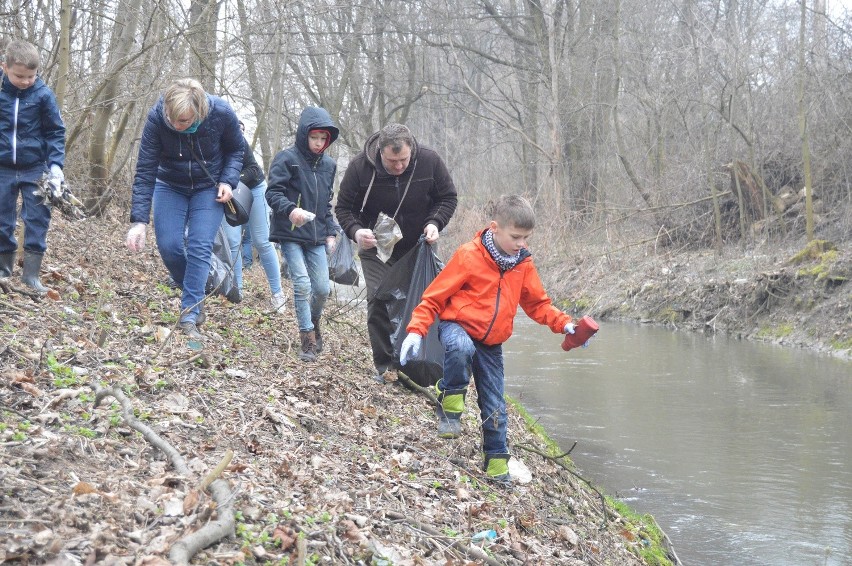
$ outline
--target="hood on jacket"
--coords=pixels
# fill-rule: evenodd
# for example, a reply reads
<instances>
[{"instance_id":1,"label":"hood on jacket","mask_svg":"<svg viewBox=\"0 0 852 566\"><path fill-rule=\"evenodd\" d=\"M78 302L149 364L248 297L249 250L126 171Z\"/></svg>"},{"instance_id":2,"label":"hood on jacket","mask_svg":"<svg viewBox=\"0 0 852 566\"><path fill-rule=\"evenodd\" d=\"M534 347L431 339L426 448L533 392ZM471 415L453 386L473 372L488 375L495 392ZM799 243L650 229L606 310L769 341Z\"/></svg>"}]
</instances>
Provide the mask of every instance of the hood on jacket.
<instances>
[{"instance_id":1,"label":"hood on jacket","mask_svg":"<svg viewBox=\"0 0 852 566\"><path fill-rule=\"evenodd\" d=\"M308 144L308 137L311 130L323 130L329 132L329 138L326 149L339 137L339 130L334 124L329 113L324 108L318 107L306 107L301 113L295 141L295 145L300 152L311 162L315 161L319 156L310 151Z\"/></svg>"},{"instance_id":2,"label":"hood on jacket","mask_svg":"<svg viewBox=\"0 0 852 566\"><path fill-rule=\"evenodd\" d=\"M375 132L365 141L364 148L365 157L374 168L376 168L377 160L379 156L378 139L381 132ZM412 136L413 144L409 166L416 161L418 145L417 139Z\"/></svg>"}]
</instances>

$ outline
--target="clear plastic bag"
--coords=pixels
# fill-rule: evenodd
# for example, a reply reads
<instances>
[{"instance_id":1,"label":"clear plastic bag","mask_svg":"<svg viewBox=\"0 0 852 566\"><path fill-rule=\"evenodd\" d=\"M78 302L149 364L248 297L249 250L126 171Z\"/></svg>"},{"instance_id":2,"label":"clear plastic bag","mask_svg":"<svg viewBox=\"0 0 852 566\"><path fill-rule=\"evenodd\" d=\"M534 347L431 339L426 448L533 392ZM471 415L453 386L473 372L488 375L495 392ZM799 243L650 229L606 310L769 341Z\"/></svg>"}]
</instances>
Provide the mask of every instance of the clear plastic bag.
<instances>
[{"instance_id":1,"label":"clear plastic bag","mask_svg":"<svg viewBox=\"0 0 852 566\"><path fill-rule=\"evenodd\" d=\"M382 212L380 212L373 232L377 241L377 253L380 260L386 263L391 256L395 245L403 236L400 228L393 218Z\"/></svg>"}]
</instances>

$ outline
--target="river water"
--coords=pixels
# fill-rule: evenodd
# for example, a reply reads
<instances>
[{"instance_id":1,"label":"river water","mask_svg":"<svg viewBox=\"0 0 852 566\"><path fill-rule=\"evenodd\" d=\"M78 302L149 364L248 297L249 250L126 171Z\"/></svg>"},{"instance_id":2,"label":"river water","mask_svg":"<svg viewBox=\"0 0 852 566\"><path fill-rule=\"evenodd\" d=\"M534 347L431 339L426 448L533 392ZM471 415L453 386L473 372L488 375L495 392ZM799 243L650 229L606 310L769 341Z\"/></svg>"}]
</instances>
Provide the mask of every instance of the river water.
<instances>
[{"instance_id":1,"label":"river water","mask_svg":"<svg viewBox=\"0 0 852 566\"><path fill-rule=\"evenodd\" d=\"M642 513L651 513L671 539L682 562L688 566L747 565L852 565L852 363L799 350L623 323L604 323L588 349L560 350L561 337L519 315L513 337L504 345L507 393L521 402L564 450L578 442L571 456L585 477ZM534 456L519 453L533 468Z\"/></svg>"}]
</instances>

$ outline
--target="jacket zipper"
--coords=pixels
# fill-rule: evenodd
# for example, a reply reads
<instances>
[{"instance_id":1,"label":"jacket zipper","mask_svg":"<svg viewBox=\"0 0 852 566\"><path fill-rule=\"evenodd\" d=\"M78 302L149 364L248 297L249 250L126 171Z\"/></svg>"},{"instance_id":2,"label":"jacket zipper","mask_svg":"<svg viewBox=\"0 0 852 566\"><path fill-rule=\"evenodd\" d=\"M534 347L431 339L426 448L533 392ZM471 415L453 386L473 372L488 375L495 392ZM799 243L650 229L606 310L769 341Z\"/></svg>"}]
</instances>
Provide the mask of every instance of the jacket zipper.
<instances>
[{"instance_id":1,"label":"jacket zipper","mask_svg":"<svg viewBox=\"0 0 852 566\"><path fill-rule=\"evenodd\" d=\"M16 159L17 139L18 114L20 97L16 97L14 107L13 125L12 146L12 163L15 164L17 163Z\"/></svg>"},{"instance_id":2,"label":"jacket zipper","mask_svg":"<svg viewBox=\"0 0 852 566\"><path fill-rule=\"evenodd\" d=\"M505 272L501 270L499 283L498 284L498 289L496 298L494 315L491 320L487 329L480 342L484 342L488 335L490 334L499 312L500 300L502 288L502 283L504 276Z\"/></svg>"},{"instance_id":3,"label":"jacket zipper","mask_svg":"<svg viewBox=\"0 0 852 566\"><path fill-rule=\"evenodd\" d=\"M313 223L313 233L314 243L318 242L317 227L318 216L317 212L318 208L318 197L314 204L314 209L315 219ZM312 166L312 170L315 182L315 194L319 197L318 183L317 172L317 167L320 160L321 159L317 159Z\"/></svg>"}]
</instances>

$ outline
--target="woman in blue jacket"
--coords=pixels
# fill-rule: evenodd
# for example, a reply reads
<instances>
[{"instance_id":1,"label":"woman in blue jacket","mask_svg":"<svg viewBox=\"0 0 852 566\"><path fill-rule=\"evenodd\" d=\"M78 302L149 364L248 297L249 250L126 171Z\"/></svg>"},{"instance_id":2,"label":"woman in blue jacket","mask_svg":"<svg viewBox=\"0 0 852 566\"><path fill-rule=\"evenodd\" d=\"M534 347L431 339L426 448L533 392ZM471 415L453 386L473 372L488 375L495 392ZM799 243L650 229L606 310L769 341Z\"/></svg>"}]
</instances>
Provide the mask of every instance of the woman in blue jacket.
<instances>
[{"instance_id":1,"label":"woman in blue jacket","mask_svg":"<svg viewBox=\"0 0 852 566\"><path fill-rule=\"evenodd\" d=\"M141 251L144 246L147 225L153 204L153 220L158 250L172 278L182 289L180 327L187 336L195 340L202 339L197 327L203 320L199 317L210 266L213 242L224 215L223 204L232 198L232 189L238 184L243 158L243 139L235 112L224 99L205 93L200 83L192 79L181 79L169 86L161 98L149 112L141 139L132 196L131 227L127 236L127 246L132 251Z\"/></svg>"},{"instance_id":2,"label":"woman in blue jacket","mask_svg":"<svg viewBox=\"0 0 852 566\"><path fill-rule=\"evenodd\" d=\"M322 339L319 333L319 322L330 288L326 251L333 251L337 226L332 214L331 203L336 166L335 161L323 152L337 139L339 132L325 108L309 107L304 109L301 115L294 145L278 153L273 160L269 171L266 198L272 210L272 224L269 240L280 243L283 256L287 262L293 286L296 315L300 333L301 349L299 356L303 361L315 361L317 353L322 350Z\"/></svg>"}]
</instances>

